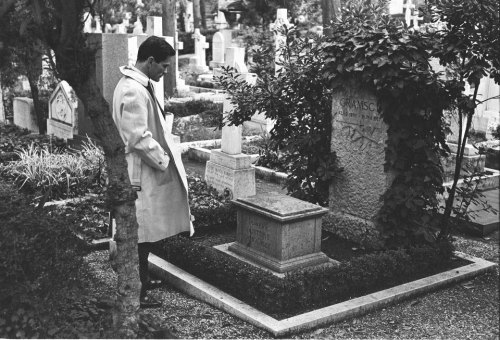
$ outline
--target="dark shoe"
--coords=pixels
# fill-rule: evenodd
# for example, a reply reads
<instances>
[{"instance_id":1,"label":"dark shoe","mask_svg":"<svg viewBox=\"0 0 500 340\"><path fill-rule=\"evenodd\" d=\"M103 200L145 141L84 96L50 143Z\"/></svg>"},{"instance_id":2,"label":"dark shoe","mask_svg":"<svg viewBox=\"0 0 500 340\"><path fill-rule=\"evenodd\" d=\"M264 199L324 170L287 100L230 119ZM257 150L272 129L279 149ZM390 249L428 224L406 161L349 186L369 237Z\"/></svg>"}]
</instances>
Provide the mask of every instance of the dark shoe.
<instances>
[{"instance_id":1,"label":"dark shoe","mask_svg":"<svg viewBox=\"0 0 500 340\"><path fill-rule=\"evenodd\" d=\"M143 308L157 308L161 307L161 302L158 301L150 297L146 297L140 299L140 307Z\"/></svg>"}]
</instances>

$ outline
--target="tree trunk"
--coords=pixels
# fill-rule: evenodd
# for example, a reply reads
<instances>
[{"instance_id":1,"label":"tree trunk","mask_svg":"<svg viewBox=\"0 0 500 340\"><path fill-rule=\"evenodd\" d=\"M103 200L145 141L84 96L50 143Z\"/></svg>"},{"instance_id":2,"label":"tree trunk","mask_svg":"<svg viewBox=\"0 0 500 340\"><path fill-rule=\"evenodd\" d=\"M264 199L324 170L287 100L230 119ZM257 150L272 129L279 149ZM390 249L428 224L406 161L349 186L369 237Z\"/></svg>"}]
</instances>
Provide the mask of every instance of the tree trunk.
<instances>
[{"instance_id":1,"label":"tree trunk","mask_svg":"<svg viewBox=\"0 0 500 340\"><path fill-rule=\"evenodd\" d=\"M202 28L206 30L207 29L206 18L206 7L205 0L199 0L200 2L200 12L201 24Z\"/></svg>"},{"instance_id":2,"label":"tree trunk","mask_svg":"<svg viewBox=\"0 0 500 340\"><path fill-rule=\"evenodd\" d=\"M322 0L322 19L323 23L324 33L327 36L331 35L331 27L330 29L331 22L334 22L338 18L340 18L340 12L341 4L340 0Z\"/></svg>"},{"instance_id":3,"label":"tree trunk","mask_svg":"<svg viewBox=\"0 0 500 340\"><path fill-rule=\"evenodd\" d=\"M439 239L447 238L450 233L450 218L455 198L458 181L459 180L464 156L464 152L472 121L473 116L475 111L475 107L468 110L467 115L467 120L463 137L462 134L462 112L459 111L459 136L457 144L457 157L456 155L454 174L453 183L446 201L445 208L442 219L442 226L439 235ZM475 87L473 97L473 101L475 104L479 86L479 82Z\"/></svg>"},{"instance_id":4,"label":"tree trunk","mask_svg":"<svg viewBox=\"0 0 500 340\"><path fill-rule=\"evenodd\" d=\"M135 208L136 193L130 185L124 153L124 146L110 113L109 106L100 92L95 77L95 51L86 46L82 30L81 17L84 3L78 0L62 0L57 2L56 7L59 12L60 28L59 34L52 42L56 57L58 70L62 78L68 81L84 104L85 108L91 119L97 135L104 149L109 182L107 190L107 205L113 211L117 224L116 236L117 248L117 270L118 278L116 303L113 312L113 330L108 336L115 338L136 338L138 330L138 318L140 287L138 271L138 255L137 251L138 231Z\"/></svg>"},{"instance_id":5,"label":"tree trunk","mask_svg":"<svg viewBox=\"0 0 500 340\"><path fill-rule=\"evenodd\" d=\"M38 81L40 76L42 72L42 56L35 51L26 51L26 58L25 62L30 89L33 101L34 109L36 115L39 134L41 135L46 133L46 117L40 101L38 85Z\"/></svg>"},{"instance_id":6,"label":"tree trunk","mask_svg":"<svg viewBox=\"0 0 500 340\"><path fill-rule=\"evenodd\" d=\"M193 12L194 26L195 30L197 28L201 28L201 15L200 0L193 0Z\"/></svg>"},{"instance_id":7,"label":"tree trunk","mask_svg":"<svg viewBox=\"0 0 500 340\"><path fill-rule=\"evenodd\" d=\"M163 15L162 26L162 30L163 36L169 36L174 37L174 48L177 52L176 44L177 46L176 31L176 0L162 0L162 11ZM176 56L170 58L170 66L168 66L167 73L164 77L164 88L166 93L168 97L172 97L174 95L176 86L176 72L177 64Z\"/></svg>"}]
</instances>

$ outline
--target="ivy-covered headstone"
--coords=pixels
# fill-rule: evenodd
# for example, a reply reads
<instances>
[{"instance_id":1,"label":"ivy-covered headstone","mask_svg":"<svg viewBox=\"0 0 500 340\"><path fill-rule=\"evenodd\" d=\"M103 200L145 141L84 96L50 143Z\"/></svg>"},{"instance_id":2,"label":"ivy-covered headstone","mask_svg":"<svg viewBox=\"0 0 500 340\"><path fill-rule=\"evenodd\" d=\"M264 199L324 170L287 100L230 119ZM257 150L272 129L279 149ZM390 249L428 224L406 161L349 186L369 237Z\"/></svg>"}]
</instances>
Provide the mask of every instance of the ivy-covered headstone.
<instances>
[{"instance_id":1,"label":"ivy-covered headstone","mask_svg":"<svg viewBox=\"0 0 500 340\"><path fill-rule=\"evenodd\" d=\"M384 170L385 156L385 149L387 138L387 126L384 122L378 108L376 96L371 92L352 83L333 94L332 111L332 127L331 150L337 154L338 165L343 169L338 178L331 183L329 200L331 213L336 220L335 224L337 228L353 228L357 230L374 229L375 220L379 211L383 204L381 197L390 186L392 182L392 175Z\"/></svg>"}]
</instances>

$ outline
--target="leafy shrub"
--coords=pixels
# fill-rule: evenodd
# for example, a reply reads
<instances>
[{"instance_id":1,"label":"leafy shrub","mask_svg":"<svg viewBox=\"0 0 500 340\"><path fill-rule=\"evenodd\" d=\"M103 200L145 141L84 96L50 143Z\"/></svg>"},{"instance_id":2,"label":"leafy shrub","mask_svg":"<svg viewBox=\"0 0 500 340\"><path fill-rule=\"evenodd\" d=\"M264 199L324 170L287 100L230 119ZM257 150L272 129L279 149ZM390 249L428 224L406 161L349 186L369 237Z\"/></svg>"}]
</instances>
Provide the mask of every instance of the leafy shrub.
<instances>
[{"instance_id":1,"label":"leafy shrub","mask_svg":"<svg viewBox=\"0 0 500 340\"><path fill-rule=\"evenodd\" d=\"M72 233L64 216L56 218L50 218L41 211L34 210L32 205L33 197L19 194L15 188L10 184L0 181L0 218L2 222L0 230L0 294L0 338L30 338L39 336L43 337L45 330L38 311L37 304L47 304L46 298L71 283L77 284L78 271L83 263L83 256L86 252L84 243Z\"/></svg>"},{"instance_id":2,"label":"leafy shrub","mask_svg":"<svg viewBox=\"0 0 500 340\"><path fill-rule=\"evenodd\" d=\"M325 206L328 204L328 186L340 170L336 164L336 154L330 150L331 132L331 109L332 99L329 81L323 76L325 72L321 38L317 37L313 40L299 37L299 32L293 29L286 32L286 43L283 54L282 71L277 74L262 72L255 86L248 84L229 68L224 68L224 75L218 78L220 84L232 97L231 101L236 106L227 119L233 124L239 125L248 120L257 112L265 112L265 116L276 121L271 135L270 151L281 152L281 160L286 170L290 174L286 182L287 191L294 197ZM254 58L265 52L257 51Z\"/></svg>"},{"instance_id":3,"label":"leafy shrub","mask_svg":"<svg viewBox=\"0 0 500 340\"><path fill-rule=\"evenodd\" d=\"M258 309L277 317L288 317L294 314L336 303L430 275L449 268L452 260L452 247L450 243L444 242L432 246L413 247L406 249L391 250L359 256L337 266L291 273L282 279L256 267L242 262L231 256L212 248L179 236L164 241L160 256L194 275Z\"/></svg>"},{"instance_id":4,"label":"leafy shrub","mask_svg":"<svg viewBox=\"0 0 500 340\"><path fill-rule=\"evenodd\" d=\"M42 194L48 198L56 199L66 197L73 197L86 193L92 187L99 187L105 182L104 163L104 156L102 150L96 145L89 140L84 146L82 151L74 151L70 153L50 153L46 148L38 148L33 144L27 149L18 151L19 160L9 162L8 164L0 166L0 172L4 173L11 178L13 178L20 188L27 192Z\"/></svg>"},{"instance_id":5,"label":"leafy shrub","mask_svg":"<svg viewBox=\"0 0 500 340\"><path fill-rule=\"evenodd\" d=\"M195 176L187 176L189 189L189 202L191 210L191 214L195 217L194 226L197 227L204 227L221 224L235 225L236 221L236 210L232 205L229 191L224 191L221 195L216 189L200 178Z\"/></svg>"},{"instance_id":6,"label":"leafy shrub","mask_svg":"<svg viewBox=\"0 0 500 340\"><path fill-rule=\"evenodd\" d=\"M208 124L204 126L219 126L221 122L222 118L222 103L214 103L213 101L200 99L201 100L192 100L181 103L167 102L167 105L165 106L165 110L172 113L177 117L185 117L193 115L201 115Z\"/></svg>"}]
</instances>

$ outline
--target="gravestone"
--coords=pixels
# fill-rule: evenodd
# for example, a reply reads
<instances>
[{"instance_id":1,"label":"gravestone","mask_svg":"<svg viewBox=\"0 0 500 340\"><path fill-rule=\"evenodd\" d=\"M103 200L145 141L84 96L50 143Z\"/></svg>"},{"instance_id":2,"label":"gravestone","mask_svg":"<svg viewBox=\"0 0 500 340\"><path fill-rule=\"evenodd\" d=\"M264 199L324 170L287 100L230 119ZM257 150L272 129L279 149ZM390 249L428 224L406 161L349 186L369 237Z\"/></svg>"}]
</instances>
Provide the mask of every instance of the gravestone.
<instances>
[{"instance_id":1,"label":"gravestone","mask_svg":"<svg viewBox=\"0 0 500 340\"><path fill-rule=\"evenodd\" d=\"M35 112L32 98L24 97L14 97L13 102L13 119L14 125L24 128L28 129L31 133L39 133L39 129Z\"/></svg>"},{"instance_id":2,"label":"gravestone","mask_svg":"<svg viewBox=\"0 0 500 340\"><path fill-rule=\"evenodd\" d=\"M289 28L291 25L288 20L287 15L287 9L283 8L278 8L277 11L276 20L273 24L272 30L274 30L275 34L275 74L278 74L282 68L279 64L282 59L282 51L283 47L286 43L286 36L280 31L284 25Z\"/></svg>"},{"instance_id":3,"label":"gravestone","mask_svg":"<svg viewBox=\"0 0 500 340\"><path fill-rule=\"evenodd\" d=\"M75 136L96 138L91 120L86 114L82 103L77 97L74 91L66 81L61 81L52 94L49 99L49 116L47 120L47 134L62 138L66 140L75 138Z\"/></svg>"},{"instance_id":4,"label":"gravestone","mask_svg":"<svg viewBox=\"0 0 500 340\"><path fill-rule=\"evenodd\" d=\"M196 28L194 33L191 37L194 39L195 49L195 56L190 58L189 64L192 70L200 73L207 72L210 70L206 64L206 51L209 47L209 45L206 41L206 37L200 33L200 29Z\"/></svg>"},{"instance_id":5,"label":"gravestone","mask_svg":"<svg viewBox=\"0 0 500 340\"><path fill-rule=\"evenodd\" d=\"M222 129L221 149L216 149L211 151L210 160L206 162L205 177L206 181L220 191L229 189L233 198L255 195L255 169L251 167L251 156L241 153L242 135L242 126L225 125ZM223 111L225 115L233 110L233 106L230 101L230 98L225 98L223 104Z\"/></svg>"},{"instance_id":6,"label":"gravestone","mask_svg":"<svg viewBox=\"0 0 500 340\"><path fill-rule=\"evenodd\" d=\"M212 61L210 61L210 67L214 69L215 68L219 68L224 65L224 55L225 51L224 44L224 37L221 32L216 32L213 37L212 42Z\"/></svg>"},{"instance_id":7,"label":"gravestone","mask_svg":"<svg viewBox=\"0 0 500 340\"><path fill-rule=\"evenodd\" d=\"M228 27L228 25L227 21L223 12L219 11L218 10L217 15L215 18L216 29L219 30L220 30L224 29Z\"/></svg>"},{"instance_id":8,"label":"gravestone","mask_svg":"<svg viewBox=\"0 0 500 340\"><path fill-rule=\"evenodd\" d=\"M322 216L329 211L317 205L284 195L276 193L261 193L254 196L239 198L233 201L237 209L237 226L236 241L228 245L227 249L254 263L261 265L276 273L283 273L330 263L330 259L321 251Z\"/></svg>"},{"instance_id":9,"label":"gravestone","mask_svg":"<svg viewBox=\"0 0 500 340\"><path fill-rule=\"evenodd\" d=\"M83 32L86 33L92 33L94 32L94 28L92 26L93 17L92 16L89 12L85 12L83 16L84 22Z\"/></svg>"},{"instance_id":10,"label":"gravestone","mask_svg":"<svg viewBox=\"0 0 500 340\"><path fill-rule=\"evenodd\" d=\"M118 67L128 64L128 34L109 34L111 33L97 34L89 34L87 40L88 44L96 50L95 62L96 64L96 79L98 87L100 88L103 96L110 106L110 111L112 107L112 100L115 87L122 75Z\"/></svg>"},{"instance_id":11,"label":"gravestone","mask_svg":"<svg viewBox=\"0 0 500 340\"><path fill-rule=\"evenodd\" d=\"M96 25L95 29L93 33L102 33L102 29L100 21L100 18L97 16L94 18Z\"/></svg>"},{"instance_id":12,"label":"gravestone","mask_svg":"<svg viewBox=\"0 0 500 340\"><path fill-rule=\"evenodd\" d=\"M141 21L138 17L137 19L134 23L134 27L133 32L134 35L140 35L144 34L143 26Z\"/></svg>"},{"instance_id":13,"label":"gravestone","mask_svg":"<svg viewBox=\"0 0 500 340\"><path fill-rule=\"evenodd\" d=\"M332 109L332 127L331 150L337 154L338 164L343 170L331 184L329 189L330 215L336 228L357 228L363 230L374 228L377 215L383 203L382 196L392 183L393 175L384 170L385 158L385 149L387 138L387 128L377 107L377 98L369 91L351 83L333 94Z\"/></svg>"},{"instance_id":14,"label":"gravestone","mask_svg":"<svg viewBox=\"0 0 500 340\"><path fill-rule=\"evenodd\" d=\"M154 16L147 16L147 21L146 34L149 36L153 35L157 36L161 36L163 35L162 24L162 17Z\"/></svg>"},{"instance_id":15,"label":"gravestone","mask_svg":"<svg viewBox=\"0 0 500 340\"><path fill-rule=\"evenodd\" d=\"M227 49L226 47L225 60L225 66L229 66L235 68L238 73L248 73L248 69L244 61L245 53L245 49L242 47L228 47Z\"/></svg>"}]
</instances>

